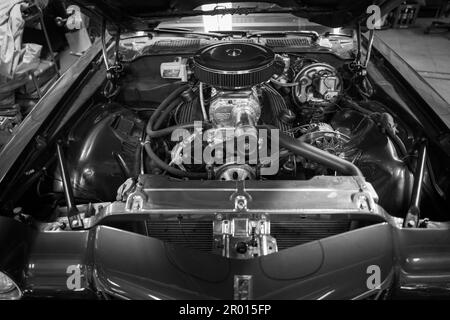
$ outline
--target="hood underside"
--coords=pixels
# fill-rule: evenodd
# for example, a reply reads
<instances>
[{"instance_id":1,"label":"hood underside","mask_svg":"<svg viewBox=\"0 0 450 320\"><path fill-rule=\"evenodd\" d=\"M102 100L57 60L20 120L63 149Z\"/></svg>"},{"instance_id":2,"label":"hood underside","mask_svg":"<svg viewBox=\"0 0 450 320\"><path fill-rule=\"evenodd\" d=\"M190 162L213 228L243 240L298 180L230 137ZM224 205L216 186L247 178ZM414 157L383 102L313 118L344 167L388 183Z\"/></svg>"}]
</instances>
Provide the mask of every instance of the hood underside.
<instances>
[{"instance_id":1,"label":"hood underside","mask_svg":"<svg viewBox=\"0 0 450 320\"><path fill-rule=\"evenodd\" d=\"M171 18L200 15L266 13L289 13L329 27L343 27L350 26L370 15L366 13L368 7L373 4L379 5L382 14L388 12L402 1L396 0L308 0L304 1L296 0L272 0L266 2L275 6L258 6L256 1L246 1L244 6L225 8L219 6L215 9L207 12L196 9L205 4L218 3L210 0L130 0L126 1L118 0L71 0L72 2L92 10L124 29L131 30L140 30L151 29L160 22ZM231 0L225 2L242 4L244 2Z\"/></svg>"}]
</instances>

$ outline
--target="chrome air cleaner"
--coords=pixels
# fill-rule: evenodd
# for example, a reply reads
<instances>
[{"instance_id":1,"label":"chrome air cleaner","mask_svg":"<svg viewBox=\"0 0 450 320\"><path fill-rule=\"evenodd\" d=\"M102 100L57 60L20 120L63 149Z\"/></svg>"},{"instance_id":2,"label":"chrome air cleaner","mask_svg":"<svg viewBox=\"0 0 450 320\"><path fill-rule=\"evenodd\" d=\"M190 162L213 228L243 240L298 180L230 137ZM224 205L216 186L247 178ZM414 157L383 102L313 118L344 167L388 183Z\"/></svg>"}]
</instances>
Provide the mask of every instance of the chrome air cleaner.
<instances>
[{"instance_id":1,"label":"chrome air cleaner","mask_svg":"<svg viewBox=\"0 0 450 320\"><path fill-rule=\"evenodd\" d=\"M194 57L194 73L198 80L216 88L225 89L237 89L248 88L266 81L275 73L275 55L271 50L261 45L245 43L219 43L202 48Z\"/></svg>"}]
</instances>

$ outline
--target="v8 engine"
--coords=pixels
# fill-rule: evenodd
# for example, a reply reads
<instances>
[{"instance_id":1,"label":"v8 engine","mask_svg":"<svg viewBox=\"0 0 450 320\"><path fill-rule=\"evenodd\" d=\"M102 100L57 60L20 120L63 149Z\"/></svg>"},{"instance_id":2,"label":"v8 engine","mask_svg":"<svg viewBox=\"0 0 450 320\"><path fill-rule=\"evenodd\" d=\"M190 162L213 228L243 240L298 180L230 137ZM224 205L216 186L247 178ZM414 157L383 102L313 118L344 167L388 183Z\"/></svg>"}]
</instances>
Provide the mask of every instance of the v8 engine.
<instances>
[{"instance_id":1,"label":"v8 engine","mask_svg":"<svg viewBox=\"0 0 450 320\"><path fill-rule=\"evenodd\" d=\"M306 180L318 175L362 175L374 185L388 209L402 207L410 191L410 171L402 159L405 147L398 135L399 129L388 109L378 102L360 98L344 61L328 59L319 60L317 56L287 52L275 53L267 47L253 43L235 42L219 42L200 49L194 56L153 58L152 63L159 61L160 75L150 74L159 83L154 92L162 98L148 117L142 112L136 115L115 103L109 107L113 112L88 114L80 120L79 133L74 129L73 135L78 143L70 147L70 158L77 159L84 150L99 150L86 144L102 144L99 137L112 136L118 145L110 164L119 168L112 181L112 167L104 166L105 160L96 170L96 176L111 180L102 188L85 185L93 176L86 175L93 167L78 165L73 174L76 181L84 186L82 195L102 199L115 192L125 172L164 174L179 178L225 180ZM383 198L384 193L394 193L397 200ZM165 97L158 88L167 87ZM109 157L110 152L102 152L102 158ZM139 145L139 136L146 139ZM140 123L147 121L146 129ZM99 117L106 117L104 121L98 121Z\"/></svg>"},{"instance_id":2,"label":"v8 engine","mask_svg":"<svg viewBox=\"0 0 450 320\"><path fill-rule=\"evenodd\" d=\"M258 179L264 176L276 176L282 178L310 177L318 173L325 174L331 170L347 174L356 174L360 171L352 163L358 152L354 150L344 152L344 147L350 139L351 128L338 127L334 128L328 121L338 112L337 102L343 91L343 80L336 68L326 63L320 63L314 59L288 54L275 54L269 49L261 45L242 43L218 43L203 48L184 65L190 70L184 70L182 74L192 74L192 79L198 84L193 87L191 95L198 95L198 100L179 108L201 109L201 118L187 120L175 117L176 123L186 125L194 120L203 121L207 128L183 134L184 138L173 147L171 153L171 165L177 167L177 173L191 173L203 165L208 177L221 180L237 180ZM166 65L161 64L162 75L174 72L165 72ZM283 136L280 140L278 132L269 129L278 129ZM299 163L304 170L299 170ZM278 151L280 142L282 148Z\"/></svg>"},{"instance_id":3,"label":"v8 engine","mask_svg":"<svg viewBox=\"0 0 450 320\"><path fill-rule=\"evenodd\" d=\"M277 199L293 200L297 187L290 187L290 181L312 181L321 176L335 180L320 180L321 188L328 188L330 181L337 185L350 183L346 176L354 177L356 181L368 181L377 193L369 192L386 211L403 212L410 198L412 175L405 160L405 147L399 135L402 131L387 107L376 101L370 100L354 82L354 74L348 69L348 62L325 55L321 56L291 52L276 52L260 44L241 42L219 42L204 47L192 56L146 57L145 61L150 79L138 85L124 84L122 97L86 112L72 131L68 160L75 198L82 198L120 201L109 208L121 212L123 206L130 211L157 207L157 200L147 198L149 190L156 190L166 183L159 179L166 177L172 183L177 182L176 187L167 189L167 193L175 194L180 202L199 201L196 196L202 191L212 198L217 197L210 190L222 190L219 184L240 186L262 181L282 184L283 188L254 188L260 192L271 190L266 195L290 193ZM261 212L250 217L240 215L247 209L238 200L251 201L245 195L246 189L241 194L228 196L237 204L234 212L219 216L208 222L216 245L213 251L225 256L245 259L274 252L286 246L276 239L282 239L280 225ZM61 179L56 169L53 190L62 191ZM145 73L137 61L129 66L131 73ZM163 238L166 233L156 228L152 234ZM178 194L180 184L193 187ZM313 206L315 199L303 199ZM161 201L166 203L165 195L161 194ZM146 83L155 83L147 90ZM136 92L140 94L134 99L130 99ZM268 208L270 201L261 203ZM150 228L159 225L153 221ZM275 231L270 231L272 221ZM167 235L171 241L177 238ZM348 198L352 203L358 200Z\"/></svg>"}]
</instances>

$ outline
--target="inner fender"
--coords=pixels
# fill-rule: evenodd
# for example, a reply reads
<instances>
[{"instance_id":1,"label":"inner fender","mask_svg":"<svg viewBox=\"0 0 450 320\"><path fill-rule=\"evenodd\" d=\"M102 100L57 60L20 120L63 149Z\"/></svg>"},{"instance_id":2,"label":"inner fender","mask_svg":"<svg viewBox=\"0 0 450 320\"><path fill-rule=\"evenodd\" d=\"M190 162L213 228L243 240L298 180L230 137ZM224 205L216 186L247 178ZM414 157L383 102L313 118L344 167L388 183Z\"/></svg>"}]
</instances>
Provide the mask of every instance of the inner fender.
<instances>
[{"instance_id":1,"label":"inner fender","mask_svg":"<svg viewBox=\"0 0 450 320\"><path fill-rule=\"evenodd\" d=\"M140 141L146 123L133 112L117 104L98 105L83 116L74 126L70 134L69 143L67 150L68 167L75 197L105 201L114 200L118 188L129 176L137 176L139 172L140 154ZM58 180L56 189L62 190L61 184ZM59 177L58 169L54 176Z\"/></svg>"},{"instance_id":2,"label":"inner fender","mask_svg":"<svg viewBox=\"0 0 450 320\"><path fill-rule=\"evenodd\" d=\"M390 214L396 216L402 216L408 207L413 183L413 175L409 170L403 160L400 159L392 142L386 135L382 133L376 123L371 119L351 110L339 112L334 116L331 123L334 128L341 132L351 132L351 138L349 143L345 147L345 154L351 162L355 158L355 164L362 172L367 181L371 183L375 189L379 197L379 204Z\"/></svg>"}]
</instances>

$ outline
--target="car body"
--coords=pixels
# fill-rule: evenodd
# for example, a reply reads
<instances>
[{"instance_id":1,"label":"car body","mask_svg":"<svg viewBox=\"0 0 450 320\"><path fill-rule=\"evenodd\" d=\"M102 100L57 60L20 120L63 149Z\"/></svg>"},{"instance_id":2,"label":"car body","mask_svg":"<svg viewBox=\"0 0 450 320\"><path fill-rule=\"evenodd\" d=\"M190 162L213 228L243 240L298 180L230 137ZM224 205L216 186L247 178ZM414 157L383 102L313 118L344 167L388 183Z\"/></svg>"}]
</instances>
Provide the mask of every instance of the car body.
<instances>
[{"instance_id":1,"label":"car body","mask_svg":"<svg viewBox=\"0 0 450 320\"><path fill-rule=\"evenodd\" d=\"M77 0L76 4L104 18L104 33L41 99L0 152L0 204L0 271L16 284L16 298L147 299L374 299L406 297L448 297L450 276L450 240L448 206L450 141L447 103L399 57L369 31L366 39L359 32L371 1L319 1L276 3L268 6L250 2L245 6L215 7L208 13L194 9L205 1L155 2L109 0L99 3ZM161 130L201 120L214 135L232 127L233 139L244 132L253 138L254 129L280 129L279 170L272 177L245 163L205 166L177 161L178 140L162 140ZM180 21L207 14L281 15L293 19L307 18L314 23L301 30L258 30L227 32L176 28ZM197 137L189 130L179 143L186 147ZM395 7L395 1L378 2L381 13ZM173 157L163 165L157 163L162 155ZM204 140L209 144L224 144L223 136L218 140ZM338 30L318 33L316 27ZM248 61L261 66L248 69ZM272 70L267 78L263 72Z\"/></svg>"}]
</instances>

